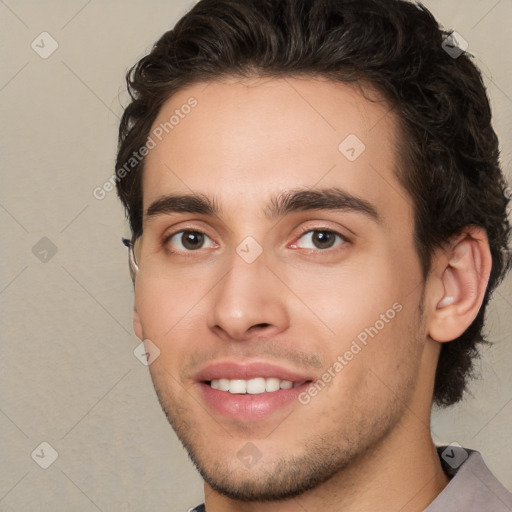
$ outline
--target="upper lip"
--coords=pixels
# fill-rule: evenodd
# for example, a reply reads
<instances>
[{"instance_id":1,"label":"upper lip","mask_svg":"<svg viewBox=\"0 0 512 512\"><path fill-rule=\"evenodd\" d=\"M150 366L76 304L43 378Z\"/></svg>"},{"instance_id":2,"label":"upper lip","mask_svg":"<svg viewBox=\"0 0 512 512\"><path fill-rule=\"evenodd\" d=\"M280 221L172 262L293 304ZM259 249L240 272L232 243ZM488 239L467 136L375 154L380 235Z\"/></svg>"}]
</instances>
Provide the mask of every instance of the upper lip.
<instances>
[{"instance_id":1,"label":"upper lip","mask_svg":"<svg viewBox=\"0 0 512 512\"><path fill-rule=\"evenodd\" d=\"M258 377L267 378L277 378L281 380L286 380L294 382L299 382L313 380L312 376L285 368L276 364L265 362L245 362L223 361L219 361L210 363L200 370L195 376L195 380L199 382L211 381L211 380L224 378L232 380L235 379L247 380Z\"/></svg>"}]
</instances>

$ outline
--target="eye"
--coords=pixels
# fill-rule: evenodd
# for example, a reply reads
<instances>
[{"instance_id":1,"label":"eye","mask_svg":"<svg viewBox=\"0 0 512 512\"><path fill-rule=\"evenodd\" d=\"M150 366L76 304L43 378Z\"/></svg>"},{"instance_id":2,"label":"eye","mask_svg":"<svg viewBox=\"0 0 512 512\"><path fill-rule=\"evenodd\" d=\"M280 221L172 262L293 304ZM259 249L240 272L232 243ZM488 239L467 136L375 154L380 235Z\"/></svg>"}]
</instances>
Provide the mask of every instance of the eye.
<instances>
[{"instance_id":1,"label":"eye","mask_svg":"<svg viewBox=\"0 0 512 512\"><path fill-rule=\"evenodd\" d=\"M348 242L347 238L340 234L334 231L325 229L316 229L312 230L308 230L298 238L306 240L306 246L302 245L298 248L313 249L319 249L321 250L330 249L337 246L342 245ZM291 246L293 247L297 247L296 243ZM335 246L337 238L339 241Z\"/></svg>"},{"instance_id":2,"label":"eye","mask_svg":"<svg viewBox=\"0 0 512 512\"><path fill-rule=\"evenodd\" d=\"M165 245L171 245L170 252L189 252L198 250L203 248L206 239L212 241L207 235L199 231L187 230L181 230L167 237L165 241Z\"/></svg>"}]
</instances>

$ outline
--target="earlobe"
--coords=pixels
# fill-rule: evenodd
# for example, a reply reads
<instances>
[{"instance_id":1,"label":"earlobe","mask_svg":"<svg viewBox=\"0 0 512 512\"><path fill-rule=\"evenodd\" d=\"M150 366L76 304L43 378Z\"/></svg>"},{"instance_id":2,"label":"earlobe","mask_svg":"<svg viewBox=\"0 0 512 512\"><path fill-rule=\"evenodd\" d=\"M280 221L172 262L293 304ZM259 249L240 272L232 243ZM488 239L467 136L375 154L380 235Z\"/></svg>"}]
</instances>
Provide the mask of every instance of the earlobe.
<instances>
[{"instance_id":1,"label":"earlobe","mask_svg":"<svg viewBox=\"0 0 512 512\"><path fill-rule=\"evenodd\" d=\"M492 265L492 259L486 233L482 228L472 227L438 258L438 265L441 265L437 278L441 281L442 296L437 300L436 308L432 313L429 324L429 334L431 338L439 342L445 342L453 340L460 336L471 324L477 315L483 301Z\"/></svg>"},{"instance_id":2,"label":"earlobe","mask_svg":"<svg viewBox=\"0 0 512 512\"><path fill-rule=\"evenodd\" d=\"M136 335L141 341L144 339L142 324L140 318L140 317L135 304L134 303L133 314L133 328Z\"/></svg>"}]
</instances>

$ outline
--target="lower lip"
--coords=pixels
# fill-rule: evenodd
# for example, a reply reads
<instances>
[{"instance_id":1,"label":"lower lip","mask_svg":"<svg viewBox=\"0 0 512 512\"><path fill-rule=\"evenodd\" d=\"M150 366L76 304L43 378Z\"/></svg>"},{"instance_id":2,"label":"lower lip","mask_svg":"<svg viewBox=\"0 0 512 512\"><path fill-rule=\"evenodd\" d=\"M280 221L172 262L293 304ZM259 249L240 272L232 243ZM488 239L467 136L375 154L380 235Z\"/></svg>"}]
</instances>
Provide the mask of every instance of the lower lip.
<instances>
[{"instance_id":1,"label":"lower lip","mask_svg":"<svg viewBox=\"0 0 512 512\"><path fill-rule=\"evenodd\" d=\"M293 402L297 400L298 395L311 384L305 383L295 388L285 389L281 389L277 391L258 394L235 394L228 392L215 389L205 382L199 383L203 397L210 408L224 417L236 420L249 422L262 419L283 408Z\"/></svg>"}]
</instances>

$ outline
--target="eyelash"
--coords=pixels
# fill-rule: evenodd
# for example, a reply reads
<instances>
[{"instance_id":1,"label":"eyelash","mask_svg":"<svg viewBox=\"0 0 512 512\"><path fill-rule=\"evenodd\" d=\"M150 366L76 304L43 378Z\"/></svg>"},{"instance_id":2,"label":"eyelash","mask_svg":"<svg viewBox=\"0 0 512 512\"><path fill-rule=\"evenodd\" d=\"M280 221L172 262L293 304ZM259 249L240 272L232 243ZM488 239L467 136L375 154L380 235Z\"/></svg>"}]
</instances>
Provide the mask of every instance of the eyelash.
<instances>
[{"instance_id":1,"label":"eyelash","mask_svg":"<svg viewBox=\"0 0 512 512\"><path fill-rule=\"evenodd\" d=\"M315 251L325 253L330 253L340 251L350 241L347 237L338 232L328 228L312 228L308 227L301 231L302 232L298 235L298 239L309 233L327 233L335 235L343 242L336 247L324 249L312 249L306 248L305 251ZM189 233L200 234L211 239L207 234L197 229L193 229L182 229L174 232L165 237L162 243L170 254L180 254L187 253L192 254L201 251L201 249L193 250L184 250L186 251L169 249L169 244L172 238L180 234ZM296 246L295 241L292 245Z\"/></svg>"}]
</instances>

